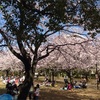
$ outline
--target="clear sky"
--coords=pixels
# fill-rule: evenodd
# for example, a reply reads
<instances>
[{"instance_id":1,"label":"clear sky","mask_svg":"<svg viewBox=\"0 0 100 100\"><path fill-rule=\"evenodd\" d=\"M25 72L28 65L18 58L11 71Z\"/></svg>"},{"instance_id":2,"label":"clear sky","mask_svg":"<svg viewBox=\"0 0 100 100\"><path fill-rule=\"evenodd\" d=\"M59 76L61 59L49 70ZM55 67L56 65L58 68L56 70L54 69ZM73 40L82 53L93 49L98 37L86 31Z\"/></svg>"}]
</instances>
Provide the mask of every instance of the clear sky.
<instances>
[{"instance_id":1,"label":"clear sky","mask_svg":"<svg viewBox=\"0 0 100 100\"><path fill-rule=\"evenodd\" d=\"M5 22L2 15L2 12L0 10L0 28L3 27L3 26Z\"/></svg>"}]
</instances>

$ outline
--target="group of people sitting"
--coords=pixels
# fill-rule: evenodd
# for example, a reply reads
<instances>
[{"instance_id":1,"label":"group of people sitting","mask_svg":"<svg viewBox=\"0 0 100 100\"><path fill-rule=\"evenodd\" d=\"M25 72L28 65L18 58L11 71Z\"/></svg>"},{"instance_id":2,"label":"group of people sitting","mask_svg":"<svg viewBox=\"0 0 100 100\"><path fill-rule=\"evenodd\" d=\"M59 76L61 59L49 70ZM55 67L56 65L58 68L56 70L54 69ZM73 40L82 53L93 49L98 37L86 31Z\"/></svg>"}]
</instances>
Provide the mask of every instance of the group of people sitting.
<instances>
[{"instance_id":1,"label":"group of people sitting","mask_svg":"<svg viewBox=\"0 0 100 100\"><path fill-rule=\"evenodd\" d=\"M5 77L7 76L3 77L5 76L1 76L0 78L4 84L7 84L8 80L11 84L14 80L17 85L18 85L22 83L25 79L25 76L13 76L9 77L11 76Z\"/></svg>"},{"instance_id":2,"label":"group of people sitting","mask_svg":"<svg viewBox=\"0 0 100 100\"><path fill-rule=\"evenodd\" d=\"M51 86L52 84L51 80L47 77L45 77L45 79L42 85L47 86Z\"/></svg>"},{"instance_id":3,"label":"group of people sitting","mask_svg":"<svg viewBox=\"0 0 100 100\"><path fill-rule=\"evenodd\" d=\"M87 88L87 82L84 80L83 80L79 82L75 81L74 84L74 88Z\"/></svg>"},{"instance_id":4,"label":"group of people sitting","mask_svg":"<svg viewBox=\"0 0 100 100\"><path fill-rule=\"evenodd\" d=\"M15 81L12 82L12 83L8 81L6 85L6 90L7 90L6 94L10 94L13 98L13 100L17 100L18 90L19 92L19 86L16 85ZM39 96L40 87L38 83L34 88L33 90L33 84L31 87L29 93L29 100L38 100Z\"/></svg>"},{"instance_id":5,"label":"group of people sitting","mask_svg":"<svg viewBox=\"0 0 100 100\"><path fill-rule=\"evenodd\" d=\"M14 80L11 84L9 81L8 81L6 85L7 94L9 94L13 96L15 99L16 97L16 96L18 93L18 87L15 82Z\"/></svg>"},{"instance_id":6,"label":"group of people sitting","mask_svg":"<svg viewBox=\"0 0 100 100\"><path fill-rule=\"evenodd\" d=\"M78 89L83 88L87 88L87 82L85 78L81 81L77 82L79 81L69 82L67 77L65 78L64 79L65 84L64 87L61 89L66 90L71 90L73 88Z\"/></svg>"},{"instance_id":7,"label":"group of people sitting","mask_svg":"<svg viewBox=\"0 0 100 100\"><path fill-rule=\"evenodd\" d=\"M67 90L71 90L72 88L72 84L69 82L65 84L63 88L60 89Z\"/></svg>"}]
</instances>

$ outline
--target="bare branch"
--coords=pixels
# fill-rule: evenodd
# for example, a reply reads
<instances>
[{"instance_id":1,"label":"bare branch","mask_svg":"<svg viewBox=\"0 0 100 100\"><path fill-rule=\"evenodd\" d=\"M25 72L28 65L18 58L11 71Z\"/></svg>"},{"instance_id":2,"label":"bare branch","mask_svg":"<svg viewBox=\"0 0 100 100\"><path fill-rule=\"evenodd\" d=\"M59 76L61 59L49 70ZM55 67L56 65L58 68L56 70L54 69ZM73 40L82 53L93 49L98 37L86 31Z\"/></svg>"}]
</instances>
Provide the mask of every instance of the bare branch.
<instances>
[{"instance_id":1,"label":"bare branch","mask_svg":"<svg viewBox=\"0 0 100 100\"><path fill-rule=\"evenodd\" d=\"M4 38L6 42L8 47L13 54L20 59L22 59L22 56L14 50L9 41L5 34L5 32L0 29L0 32L3 37Z\"/></svg>"}]
</instances>

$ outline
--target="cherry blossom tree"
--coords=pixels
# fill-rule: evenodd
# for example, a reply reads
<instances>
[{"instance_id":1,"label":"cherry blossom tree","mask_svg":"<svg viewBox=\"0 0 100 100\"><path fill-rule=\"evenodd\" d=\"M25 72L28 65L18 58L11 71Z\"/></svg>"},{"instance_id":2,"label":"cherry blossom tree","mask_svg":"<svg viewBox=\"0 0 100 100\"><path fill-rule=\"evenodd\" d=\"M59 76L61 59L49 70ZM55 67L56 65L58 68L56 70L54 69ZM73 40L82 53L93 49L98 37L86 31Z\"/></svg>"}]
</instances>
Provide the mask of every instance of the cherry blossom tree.
<instances>
[{"instance_id":1,"label":"cherry blossom tree","mask_svg":"<svg viewBox=\"0 0 100 100\"><path fill-rule=\"evenodd\" d=\"M99 66L100 56L99 58L100 54L99 49L100 45L99 47L100 40L96 38L94 42L94 39L90 38L77 35L72 35L60 34L62 35L55 38L54 37L54 41L55 45L62 45L61 47L57 48L57 50L50 55L52 56L50 56L45 59L44 60L43 58L44 62L42 61L41 65L44 66L44 64L47 69L48 65L49 64L53 65L53 63L55 63L55 67L57 62L60 66L57 65L58 70L59 69L61 68L65 70L67 71L65 72L70 72L71 74L71 70L73 69L77 69L76 68L79 70L85 70L86 73L84 73L85 76L88 81L88 77L87 76L90 69L91 68L95 68L96 65L97 67L97 62ZM64 45L62 44L66 44L66 46ZM70 74L69 75L70 78Z\"/></svg>"},{"instance_id":2,"label":"cherry blossom tree","mask_svg":"<svg viewBox=\"0 0 100 100\"><path fill-rule=\"evenodd\" d=\"M80 67L78 68L83 68L83 69L87 67L88 65L88 63L90 60L88 56L87 52L86 53L82 45L88 42L90 40L85 37L84 38L80 36L74 36L76 35L70 36L72 35L60 34L62 35L55 38L54 37L54 41L51 41L55 43L55 45L60 45L61 47L56 48L56 52L55 50L51 55L50 53L50 56L45 59L43 59L41 63L40 64L40 65L45 67L47 68L51 66L53 67L51 68L55 68L56 65L57 69L59 69L62 70L60 69L66 70L66 74L68 71L68 75L70 78L70 82L71 80L71 70ZM62 44L67 44L65 45ZM87 64L86 62L87 60ZM87 58L88 57L88 60Z\"/></svg>"},{"instance_id":3,"label":"cherry blossom tree","mask_svg":"<svg viewBox=\"0 0 100 100\"><path fill-rule=\"evenodd\" d=\"M98 88L98 82L99 74L100 66L99 68L100 64L100 50L99 52L100 46L100 40L98 36L97 38L93 39L93 42L89 42L87 45L87 51L91 57L91 66L95 69L95 73L97 81L97 90Z\"/></svg>"},{"instance_id":4,"label":"cherry blossom tree","mask_svg":"<svg viewBox=\"0 0 100 100\"><path fill-rule=\"evenodd\" d=\"M96 32L99 27L100 23L98 23L99 17L98 10L96 6L97 2L97 0L88 0L90 1L84 0L77 0L73 1L65 0L51 0L53 1L45 0L1 0L0 3L2 7L0 7L3 18L2 19L4 22L4 26L3 24L0 28L1 37L0 37L3 41L2 40L2 45L4 42L9 49L17 58L21 60L25 67L24 66L25 72L25 81L23 82L23 86L18 97L18 100L26 100L29 90L33 81L34 84L34 76L36 68L37 65L40 60L46 57L57 48L62 45L58 45L51 44L49 40L47 39L52 36L50 35L56 34L61 31L63 30L67 31L71 31L68 28L72 26L81 26L85 28L83 29L91 30L95 29L96 30ZM19 50L19 52L18 52L12 47L16 46Z\"/></svg>"},{"instance_id":5,"label":"cherry blossom tree","mask_svg":"<svg viewBox=\"0 0 100 100\"><path fill-rule=\"evenodd\" d=\"M8 76L9 72L11 72L18 71L16 72L24 70L23 69L23 65L20 60L13 55L8 49L5 53L4 51L0 53L0 70L2 71L6 71L6 76Z\"/></svg>"}]
</instances>

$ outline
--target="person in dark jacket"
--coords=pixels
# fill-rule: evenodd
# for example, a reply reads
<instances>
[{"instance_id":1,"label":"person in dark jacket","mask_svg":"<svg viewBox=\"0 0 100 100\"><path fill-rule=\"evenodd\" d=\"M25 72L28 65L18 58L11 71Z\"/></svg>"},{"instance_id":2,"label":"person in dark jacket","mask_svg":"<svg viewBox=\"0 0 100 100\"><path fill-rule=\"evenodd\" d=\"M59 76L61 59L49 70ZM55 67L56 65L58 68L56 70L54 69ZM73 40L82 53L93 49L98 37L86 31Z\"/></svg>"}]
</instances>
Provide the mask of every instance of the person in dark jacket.
<instances>
[{"instance_id":1,"label":"person in dark jacket","mask_svg":"<svg viewBox=\"0 0 100 100\"><path fill-rule=\"evenodd\" d=\"M8 81L6 85L7 94L13 95L12 94L12 84Z\"/></svg>"}]
</instances>

